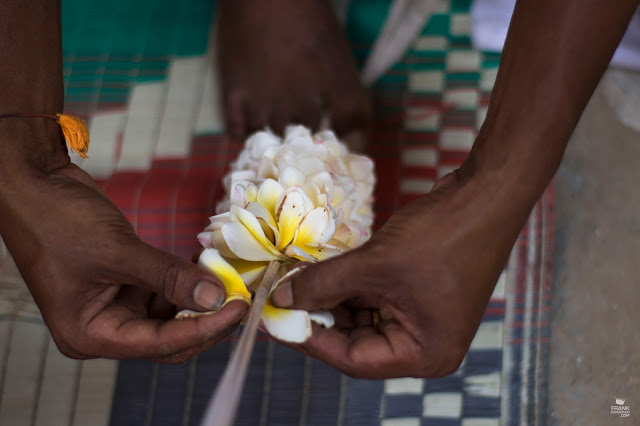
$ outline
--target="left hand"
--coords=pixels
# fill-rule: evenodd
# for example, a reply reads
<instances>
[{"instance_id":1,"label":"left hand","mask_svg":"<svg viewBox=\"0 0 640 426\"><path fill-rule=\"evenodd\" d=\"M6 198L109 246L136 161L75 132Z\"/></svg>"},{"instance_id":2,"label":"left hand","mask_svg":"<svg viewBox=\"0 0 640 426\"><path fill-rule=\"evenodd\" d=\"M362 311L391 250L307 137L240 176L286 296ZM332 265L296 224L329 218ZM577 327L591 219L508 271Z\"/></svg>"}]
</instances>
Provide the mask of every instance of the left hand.
<instances>
[{"instance_id":1,"label":"left hand","mask_svg":"<svg viewBox=\"0 0 640 426\"><path fill-rule=\"evenodd\" d=\"M277 306L310 310L331 309L336 317L336 326L326 330L314 324L312 337L302 345L292 345L306 354L322 360L351 376L370 378L409 377L437 377L453 373L460 365L470 345L496 282L507 260L511 249L528 213L528 208L512 209L507 200L502 204L497 201L496 193L479 180L466 179L456 172L443 178L431 193L404 208L391 218L363 247L336 258L306 268L292 280L292 285L281 284L272 295L272 302Z\"/></svg>"},{"instance_id":2,"label":"left hand","mask_svg":"<svg viewBox=\"0 0 640 426\"><path fill-rule=\"evenodd\" d=\"M183 362L210 347L237 327L249 307L243 301L234 301L218 310L225 293L223 284L209 272L188 261L153 248L139 239L130 223L99 188L88 174L71 163L48 173L31 168L26 163L6 179L0 189L0 231L60 351L71 358L82 359L101 357L117 359L142 359L170 363ZM178 308L186 308L196 311L217 311L210 315L181 320L173 318Z\"/></svg>"},{"instance_id":3,"label":"left hand","mask_svg":"<svg viewBox=\"0 0 640 426\"><path fill-rule=\"evenodd\" d=\"M286 125L294 123L302 124L314 130L318 129L323 115L328 115L331 121L330 127L354 150L361 151L365 150L371 123L371 106L345 35L328 0L281 0L274 7L265 7L263 0L220 0L219 5L219 32L217 40L219 51L219 64L227 128L233 140L242 140L252 133L268 126L281 135Z\"/></svg>"}]
</instances>

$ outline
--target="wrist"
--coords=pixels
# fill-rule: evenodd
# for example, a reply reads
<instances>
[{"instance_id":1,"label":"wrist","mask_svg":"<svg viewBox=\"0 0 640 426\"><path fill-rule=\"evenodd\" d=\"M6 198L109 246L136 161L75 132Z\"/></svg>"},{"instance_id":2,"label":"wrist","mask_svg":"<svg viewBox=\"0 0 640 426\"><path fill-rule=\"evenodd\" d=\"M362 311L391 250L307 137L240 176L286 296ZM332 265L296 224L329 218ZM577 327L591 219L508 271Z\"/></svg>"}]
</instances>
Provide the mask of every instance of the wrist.
<instances>
[{"instance_id":1,"label":"wrist","mask_svg":"<svg viewBox=\"0 0 640 426\"><path fill-rule=\"evenodd\" d=\"M9 176L31 170L37 172L47 174L69 163L69 158L65 141L59 124L51 118L37 117L17 117L0 119L0 179L5 180Z\"/></svg>"},{"instance_id":2,"label":"wrist","mask_svg":"<svg viewBox=\"0 0 640 426\"><path fill-rule=\"evenodd\" d=\"M496 197L532 207L545 190L560 164L567 143L574 128L568 129L564 123L557 125L551 123L545 128L540 124L517 123L511 128L505 125L496 125L490 119L483 126L465 163L469 163L468 167L473 170L471 178L493 189Z\"/></svg>"}]
</instances>

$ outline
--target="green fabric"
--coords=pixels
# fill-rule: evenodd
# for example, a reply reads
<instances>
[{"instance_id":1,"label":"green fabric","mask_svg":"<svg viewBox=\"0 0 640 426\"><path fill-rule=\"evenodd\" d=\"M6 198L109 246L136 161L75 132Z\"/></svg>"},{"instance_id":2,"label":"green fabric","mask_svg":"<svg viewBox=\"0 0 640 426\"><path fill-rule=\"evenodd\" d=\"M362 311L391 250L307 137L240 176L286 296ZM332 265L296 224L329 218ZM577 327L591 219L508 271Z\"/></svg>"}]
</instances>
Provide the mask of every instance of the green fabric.
<instances>
[{"instance_id":1,"label":"green fabric","mask_svg":"<svg viewBox=\"0 0 640 426\"><path fill-rule=\"evenodd\" d=\"M87 0L62 0L63 54L67 56L97 56L101 55L122 56L166 56L170 55L183 56L200 54L205 51L209 33L209 25L213 16L214 4L212 0Z\"/></svg>"}]
</instances>

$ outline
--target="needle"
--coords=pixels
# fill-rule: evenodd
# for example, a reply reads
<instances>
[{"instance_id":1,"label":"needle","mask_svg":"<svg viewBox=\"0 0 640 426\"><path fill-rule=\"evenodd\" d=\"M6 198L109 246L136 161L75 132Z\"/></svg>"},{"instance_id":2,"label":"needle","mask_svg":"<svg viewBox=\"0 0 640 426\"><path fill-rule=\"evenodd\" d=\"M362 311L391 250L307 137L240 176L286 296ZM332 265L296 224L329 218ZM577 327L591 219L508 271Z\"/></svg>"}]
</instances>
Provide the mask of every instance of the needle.
<instances>
[{"instance_id":1,"label":"needle","mask_svg":"<svg viewBox=\"0 0 640 426\"><path fill-rule=\"evenodd\" d=\"M265 305L268 294L275 280L280 263L279 261L271 261L260 284L256 290L249 316L238 343L233 352L221 380L210 400L201 424L203 426L229 426L233 424L239 403L254 345L261 314Z\"/></svg>"}]
</instances>

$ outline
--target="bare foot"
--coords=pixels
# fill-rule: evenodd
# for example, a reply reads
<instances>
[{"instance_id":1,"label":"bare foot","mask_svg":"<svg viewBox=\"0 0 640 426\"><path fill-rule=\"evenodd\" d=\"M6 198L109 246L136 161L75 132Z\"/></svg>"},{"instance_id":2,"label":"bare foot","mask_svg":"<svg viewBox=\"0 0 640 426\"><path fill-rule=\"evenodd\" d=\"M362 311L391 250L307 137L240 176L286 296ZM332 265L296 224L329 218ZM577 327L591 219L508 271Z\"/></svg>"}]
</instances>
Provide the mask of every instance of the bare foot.
<instances>
[{"instance_id":1,"label":"bare foot","mask_svg":"<svg viewBox=\"0 0 640 426\"><path fill-rule=\"evenodd\" d=\"M333 129L343 138L347 139L355 149L362 149L369 129L371 114L369 101L342 30L328 0L221 0L220 5L218 48L228 131L233 138L241 139L251 132L269 126L280 134L288 123L300 123L317 130L323 113L328 114Z\"/></svg>"}]
</instances>

